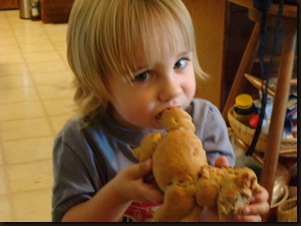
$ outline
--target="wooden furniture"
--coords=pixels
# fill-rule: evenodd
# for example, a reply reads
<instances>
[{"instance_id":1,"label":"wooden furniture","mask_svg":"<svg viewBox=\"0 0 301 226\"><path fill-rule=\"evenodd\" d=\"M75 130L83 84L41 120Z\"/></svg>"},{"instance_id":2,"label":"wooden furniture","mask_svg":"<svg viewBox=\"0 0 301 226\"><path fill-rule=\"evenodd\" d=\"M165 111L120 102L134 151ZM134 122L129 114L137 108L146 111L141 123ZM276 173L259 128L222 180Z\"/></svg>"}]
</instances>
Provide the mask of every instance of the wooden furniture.
<instances>
[{"instance_id":1,"label":"wooden furniture","mask_svg":"<svg viewBox=\"0 0 301 226\"><path fill-rule=\"evenodd\" d=\"M183 1L191 15L194 25L197 49L198 57L201 66L204 71L209 74L210 78L206 81L197 81L197 87L196 96L209 100L219 108L221 108L221 103L224 87L224 59L226 35L225 36L227 13L227 1L223 0L215 0L213 5L212 0L183 0Z\"/></svg>"},{"instance_id":2,"label":"wooden furniture","mask_svg":"<svg viewBox=\"0 0 301 226\"><path fill-rule=\"evenodd\" d=\"M297 6L285 5L283 11L280 27L285 30L285 37L282 49L277 76L277 83L268 137L267 144L267 150L265 151L263 165L260 180L260 184L266 188L270 195L269 198L269 202L271 203L275 175L278 163L280 142L281 140L286 111L286 109L290 88L290 84L293 73L294 61L296 53L297 25ZM247 81L244 76L245 73L250 73L255 59L255 55L258 51L259 37L259 30L261 18L261 12L253 8L253 0L228 0L228 1L248 8L249 16L250 20L255 22L254 28L237 71L234 82L222 113L225 120L227 121L227 115L228 111L233 105L235 101L235 97L246 89ZM267 16L267 26L275 26L275 23L278 11L278 4L272 4ZM266 220L270 217L268 216L264 216L264 220Z\"/></svg>"},{"instance_id":3,"label":"wooden furniture","mask_svg":"<svg viewBox=\"0 0 301 226\"><path fill-rule=\"evenodd\" d=\"M18 0L0 0L0 9L14 9L18 8Z\"/></svg>"},{"instance_id":4,"label":"wooden furniture","mask_svg":"<svg viewBox=\"0 0 301 226\"><path fill-rule=\"evenodd\" d=\"M67 23L69 18L70 13L74 0L40 0L41 18L42 22L45 23Z\"/></svg>"}]
</instances>

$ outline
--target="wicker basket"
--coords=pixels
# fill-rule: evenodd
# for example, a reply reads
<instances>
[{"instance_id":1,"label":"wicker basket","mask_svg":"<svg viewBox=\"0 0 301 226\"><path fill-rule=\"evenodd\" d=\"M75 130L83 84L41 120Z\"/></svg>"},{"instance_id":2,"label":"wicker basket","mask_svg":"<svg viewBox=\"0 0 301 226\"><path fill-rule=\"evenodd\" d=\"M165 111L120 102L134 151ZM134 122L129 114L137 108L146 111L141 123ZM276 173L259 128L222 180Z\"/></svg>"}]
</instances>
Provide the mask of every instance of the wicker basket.
<instances>
[{"instance_id":1,"label":"wicker basket","mask_svg":"<svg viewBox=\"0 0 301 226\"><path fill-rule=\"evenodd\" d=\"M288 199L284 202L278 206L277 211L277 222L297 222L297 197L293 197L293 198Z\"/></svg>"},{"instance_id":2,"label":"wicker basket","mask_svg":"<svg viewBox=\"0 0 301 226\"><path fill-rule=\"evenodd\" d=\"M247 126L236 119L233 114L234 108L233 110L233 106L228 112L228 120L231 127L235 135L243 141L246 145L250 146L252 142L255 131L256 130L252 128ZM293 150L294 154L295 153L297 152L297 139L293 139L283 138L281 140L280 149L280 153L278 154L283 154L287 153L286 150ZM265 151L267 147L267 139L269 137L265 134L261 133L255 148L257 152L265 152Z\"/></svg>"}]
</instances>

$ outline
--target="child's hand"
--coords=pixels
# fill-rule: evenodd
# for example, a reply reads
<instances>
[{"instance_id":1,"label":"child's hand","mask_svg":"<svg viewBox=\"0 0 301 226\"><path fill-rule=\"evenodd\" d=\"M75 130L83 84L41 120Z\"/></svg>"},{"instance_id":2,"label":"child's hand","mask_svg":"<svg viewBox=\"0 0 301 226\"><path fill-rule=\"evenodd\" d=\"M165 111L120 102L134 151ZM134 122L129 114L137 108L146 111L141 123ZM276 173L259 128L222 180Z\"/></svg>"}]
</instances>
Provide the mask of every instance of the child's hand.
<instances>
[{"instance_id":1,"label":"child's hand","mask_svg":"<svg viewBox=\"0 0 301 226\"><path fill-rule=\"evenodd\" d=\"M126 201L134 200L147 202L154 203L163 203L163 193L153 184L144 182L144 176L152 172L152 161L153 160L149 159L144 162L139 163L131 165L125 168L117 174L117 176L113 179L114 183L114 187L116 191L120 196L122 198Z\"/></svg>"},{"instance_id":2,"label":"child's hand","mask_svg":"<svg viewBox=\"0 0 301 226\"><path fill-rule=\"evenodd\" d=\"M269 212L270 208L268 201L269 195L267 191L264 187L260 186L260 191L253 196L251 201L250 205L246 207L244 211L244 215L237 215L235 216L235 220L239 222L261 222L262 220L261 215L267 214Z\"/></svg>"},{"instance_id":3,"label":"child's hand","mask_svg":"<svg viewBox=\"0 0 301 226\"><path fill-rule=\"evenodd\" d=\"M244 211L244 215L236 215L234 220L240 222L261 222L262 220L261 215L267 214L269 212L270 208L268 201L269 195L267 191L264 187L260 186L259 185L260 191L253 196L250 205L247 206ZM215 167L229 166L229 164L228 159L224 156L220 156L222 157L217 158L215 162Z\"/></svg>"}]
</instances>

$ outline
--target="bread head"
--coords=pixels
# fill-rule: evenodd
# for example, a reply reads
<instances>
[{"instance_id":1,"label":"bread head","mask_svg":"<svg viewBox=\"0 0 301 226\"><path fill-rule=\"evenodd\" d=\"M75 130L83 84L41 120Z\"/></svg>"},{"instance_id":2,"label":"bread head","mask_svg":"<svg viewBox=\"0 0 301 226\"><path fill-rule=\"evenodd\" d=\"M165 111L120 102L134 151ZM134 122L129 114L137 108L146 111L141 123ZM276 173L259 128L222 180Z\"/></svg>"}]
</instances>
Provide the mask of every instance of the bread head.
<instances>
[{"instance_id":1,"label":"bread head","mask_svg":"<svg viewBox=\"0 0 301 226\"><path fill-rule=\"evenodd\" d=\"M192 121L192 119L190 115L185 111L180 108L170 108L165 110L164 110L161 115L161 118L159 119L159 123L168 131L179 129L187 130L193 132L195 131L195 127Z\"/></svg>"}]
</instances>

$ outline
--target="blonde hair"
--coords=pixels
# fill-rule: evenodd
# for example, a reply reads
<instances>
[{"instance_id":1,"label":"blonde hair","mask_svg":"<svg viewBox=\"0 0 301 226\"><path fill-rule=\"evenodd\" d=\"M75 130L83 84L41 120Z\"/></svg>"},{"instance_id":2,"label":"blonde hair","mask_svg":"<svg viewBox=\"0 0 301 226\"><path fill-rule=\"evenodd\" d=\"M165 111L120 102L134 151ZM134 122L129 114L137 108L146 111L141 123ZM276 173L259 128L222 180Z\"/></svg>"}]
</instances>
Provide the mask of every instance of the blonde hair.
<instances>
[{"instance_id":1,"label":"blonde hair","mask_svg":"<svg viewBox=\"0 0 301 226\"><path fill-rule=\"evenodd\" d=\"M67 38L67 56L69 64L75 76L74 81L75 91L74 100L79 107L80 117L87 116L92 120L96 114L104 112L110 100L110 96L107 87L108 76L125 76L129 78L136 66L135 63L142 53L147 62L151 62L160 56L162 47L167 48L171 51L175 50L180 43L188 46L193 53L193 64L196 75L201 78L205 78L206 74L202 70L199 64L196 51L193 26L190 14L181 0L75 0L69 19Z\"/></svg>"}]
</instances>

